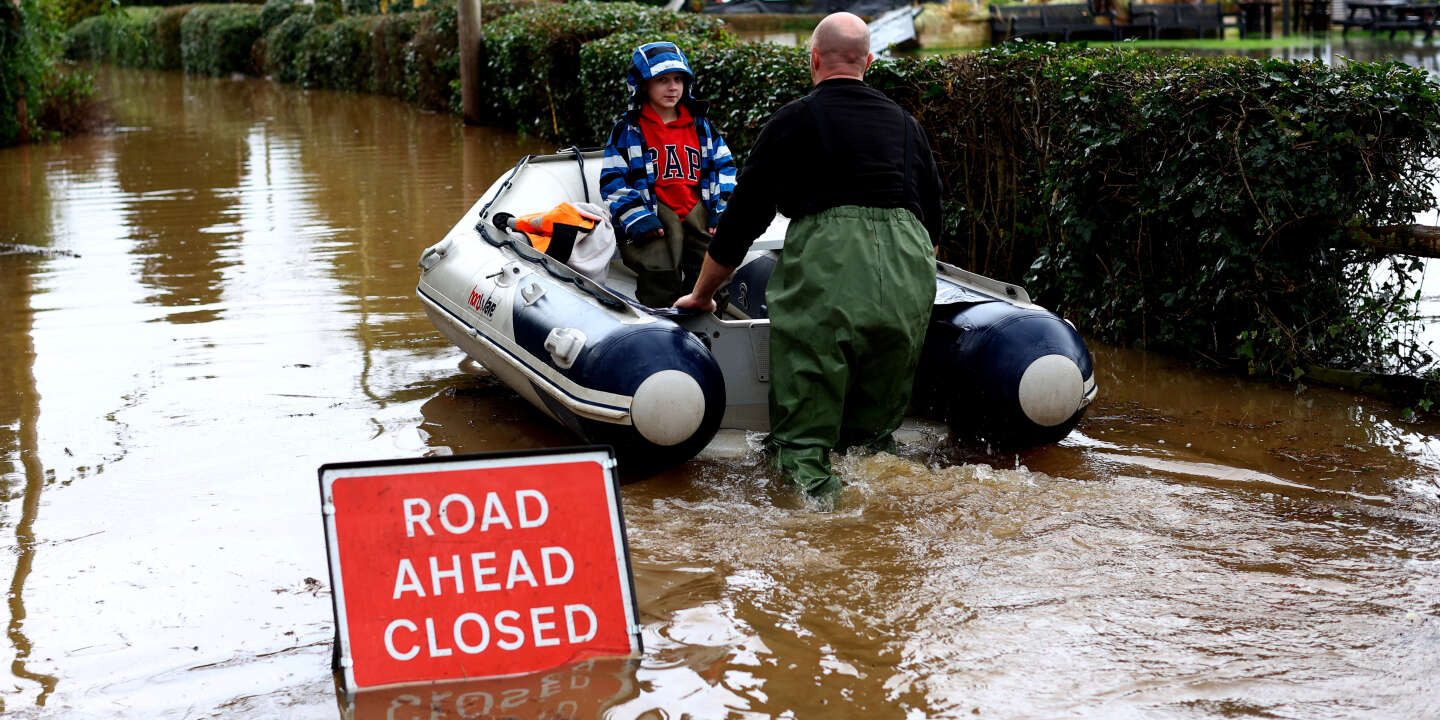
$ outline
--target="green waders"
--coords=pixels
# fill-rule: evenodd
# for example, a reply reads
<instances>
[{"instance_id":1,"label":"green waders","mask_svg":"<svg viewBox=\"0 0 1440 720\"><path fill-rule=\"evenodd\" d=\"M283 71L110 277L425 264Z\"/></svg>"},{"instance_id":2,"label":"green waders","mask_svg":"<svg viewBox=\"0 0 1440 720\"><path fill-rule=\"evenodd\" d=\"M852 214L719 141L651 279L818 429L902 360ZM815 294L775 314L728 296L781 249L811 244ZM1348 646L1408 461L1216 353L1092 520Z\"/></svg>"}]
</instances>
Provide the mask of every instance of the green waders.
<instances>
[{"instance_id":1,"label":"green waders","mask_svg":"<svg viewBox=\"0 0 1440 720\"><path fill-rule=\"evenodd\" d=\"M703 203L698 203L684 219L661 202L657 207L657 214L665 233L663 237L634 241L621 245L620 250L623 263L637 274L636 299L646 306L660 308L671 306L676 299L690 292L699 273L710 239L707 225L707 212Z\"/></svg>"},{"instance_id":2,"label":"green waders","mask_svg":"<svg viewBox=\"0 0 1440 720\"><path fill-rule=\"evenodd\" d=\"M766 289L771 321L770 446L775 466L805 491L816 496L834 496L842 488L830 467L828 451L862 444L876 450L893 449L892 432L899 427L909 400L935 293L935 257L925 226L908 210L841 206L790 222L781 258Z\"/></svg>"}]
</instances>

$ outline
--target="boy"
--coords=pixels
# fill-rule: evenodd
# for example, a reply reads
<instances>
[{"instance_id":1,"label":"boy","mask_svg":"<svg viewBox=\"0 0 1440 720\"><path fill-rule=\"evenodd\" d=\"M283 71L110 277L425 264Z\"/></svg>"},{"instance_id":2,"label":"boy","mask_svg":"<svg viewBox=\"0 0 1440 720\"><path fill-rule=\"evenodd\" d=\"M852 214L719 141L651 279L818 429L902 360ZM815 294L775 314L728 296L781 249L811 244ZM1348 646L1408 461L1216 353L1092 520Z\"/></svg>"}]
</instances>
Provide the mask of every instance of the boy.
<instances>
[{"instance_id":1,"label":"boy","mask_svg":"<svg viewBox=\"0 0 1440 720\"><path fill-rule=\"evenodd\" d=\"M708 104L690 96L694 77L685 55L671 42L651 42L636 48L625 80L631 94L631 108L615 126L606 145L600 187L621 241L622 262L637 273L637 300L650 307L668 307L694 285L714 229L734 187L736 170L730 151L705 114Z\"/></svg>"}]
</instances>

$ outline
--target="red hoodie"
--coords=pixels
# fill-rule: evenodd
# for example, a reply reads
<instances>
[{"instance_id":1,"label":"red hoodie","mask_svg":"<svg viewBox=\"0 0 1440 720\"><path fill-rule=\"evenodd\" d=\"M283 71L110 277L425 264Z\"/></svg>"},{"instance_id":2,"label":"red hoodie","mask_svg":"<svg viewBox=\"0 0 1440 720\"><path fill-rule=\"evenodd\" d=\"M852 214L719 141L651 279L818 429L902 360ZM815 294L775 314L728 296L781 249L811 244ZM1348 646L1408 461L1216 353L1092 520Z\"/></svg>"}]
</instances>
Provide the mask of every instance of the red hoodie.
<instances>
[{"instance_id":1,"label":"red hoodie","mask_svg":"<svg viewBox=\"0 0 1440 720\"><path fill-rule=\"evenodd\" d=\"M701 154L692 116L682 102L677 106L678 118L666 124L648 103L642 106L640 117L640 129L646 141L646 152L655 165L656 179L654 190L658 201L671 208L683 219L699 201L699 185Z\"/></svg>"}]
</instances>

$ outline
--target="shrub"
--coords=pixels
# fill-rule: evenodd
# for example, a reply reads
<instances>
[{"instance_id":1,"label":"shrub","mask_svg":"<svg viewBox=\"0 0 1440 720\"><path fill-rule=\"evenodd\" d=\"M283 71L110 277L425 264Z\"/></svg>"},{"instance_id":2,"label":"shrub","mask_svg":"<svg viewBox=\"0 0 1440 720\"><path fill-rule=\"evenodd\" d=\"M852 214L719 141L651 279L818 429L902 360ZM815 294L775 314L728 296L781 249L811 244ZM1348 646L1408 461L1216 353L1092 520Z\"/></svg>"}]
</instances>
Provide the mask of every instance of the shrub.
<instances>
[{"instance_id":1,"label":"shrub","mask_svg":"<svg viewBox=\"0 0 1440 720\"><path fill-rule=\"evenodd\" d=\"M290 83L296 83L300 81L299 53L302 42L311 29L315 27L314 14L310 7L301 8L287 16L265 34L258 45L257 53L260 59L257 65L261 71L278 81Z\"/></svg>"},{"instance_id":2,"label":"shrub","mask_svg":"<svg viewBox=\"0 0 1440 720\"><path fill-rule=\"evenodd\" d=\"M153 36L150 24L159 13L157 8L142 7L138 8L126 8L122 10L89 17L77 23L66 33L66 56L73 59L106 62L125 67L152 68Z\"/></svg>"},{"instance_id":3,"label":"shrub","mask_svg":"<svg viewBox=\"0 0 1440 720\"><path fill-rule=\"evenodd\" d=\"M255 68L252 56L252 47L260 35L260 17L262 7L254 5L199 5L183 16L180 27L182 64L187 72L210 75L223 75L231 73L255 74Z\"/></svg>"},{"instance_id":4,"label":"shrub","mask_svg":"<svg viewBox=\"0 0 1440 720\"><path fill-rule=\"evenodd\" d=\"M421 13L410 12L381 15L372 25L369 54L372 75L368 78L367 91L392 97L405 98L408 94L406 72L406 49L415 35Z\"/></svg>"},{"instance_id":5,"label":"shrub","mask_svg":"<svg viewBox=\"0 0 1440 720\"><path fill-rule=\"evenodd\" d=\"M94 130L105 120L105 113L96 95L92 77L88 72L72 71L55 71L47 75L42 85L42 98L37 117L38 124L47 134L72 135Z\"/></svg>"},{"instance_id":6,"label":"shrub","mask_svg":"<svg viewBox=\"0 0 1440 720\"><path fill-rule=\"evenodd\" d=\"M182 65L180 26L185 15L195 6L187 5L166 8L146 7L132 7L88 18L78 23L66 33L66 56L71 59L113 63L120 66L169 70L180 69Z\"/></svg>"},{"instance_id":7,"label":"shrub","mask_svg":"<svg viewBox=\"0 0 1440 720\"><path fill-rule=\"evenodd\" d=\"M163 70L178 70L183 68L182 38L181 27L185 16L196 6L192 5L178 5L164 8L150 19L147 31L150 42L150 56L146 67Z\"/></svg>"},{"instance_id":8,"label":"shrub","mask_svg":"<svg viewBox=\"0 0 1440 720\"><path fill-rule=\"evenodd\" d=\"M911 109L928 129L947 184L946 252L950 259L982 272L1025 281L1037 295L1103 339L1168 350L1200 361L1289 376L1310 364L1369 369L1393 364L1400 354L1413 370L1430 359L1398 331L1416 313L1407 260L1383 260L1394 267L1385 284L1371 281L1378 255L1348 248L1356 227L1412 223L1415 212L1434 206L1435 157L1440 156L1440 89L1419 70L1396 63L1355 63L1332 69L1317 63L1151 55L1116 49L1086 50L1016 44L971 55L876 68L874 82Z\"/></svg>"},{"instance_id":9,"label":"shrub","mask_svg":"<svg viewBox=\"0 0 1440 720\"><path fill-rule=\"evenodd\" d=\"M108 0L42 0L42 6L46 14L63 29L67 29L88 18L98 16L118 6Z\"/></svg>"},{"instance_id":10,"label":"shrub","mask_svg":"<svg viewBox=\"0 0 1440 720\"><path fill-rule=\"evenodd\" d=\"M365 89L371 67L366 54L370 44L372 16L351 16L328 24L318 25L309 30L300 44L297 59L299 82L303 87L358 91Z\"/></svg>"},{"instance_id":11,"label":"shrub","mask_svg":"<svg viewBox=\"0 0 1440 720\"><path fill-rule=\"evenodd\" d=\"M482 23L487 23L504 16L543 4L553 4L555 0L485 0L481 6ZM425 9L430 10L431 6L427 4Z\"/></svg>"},{"instance_id":12,"label":"shrub","mask_svg":"<svg viewBox=\"0 0 1440 720\"><path fill-rule=\"evenodd\" d=\"M103 54L106 46L106 38L111 30L108 26L112 19L102 16L97 16L80 21L65 33L64 55L67 59L100 62L106 59ZM4 14L4 9L0 9L0 14Z\"/></svg>"},{"instance_id":13,"label":"shrub","mask_svg":"<svg viewBox=\"0 0 1440 720\"><path fill-rule=\"evenodd\" d=\"M93 79L87 71L60 68L59 62L64 40L54 23L34 0L22 0L18 3L8 2L0 3L0 147L26 142L50 140L62 135L89 130L102 120L99 104L94 100Z\"/></svg>"},{"instance_id":14,"label":"shrub","mask_svg":"<svg viewBox=\"0 0 1440 720\"><path fill-rule=\"evenodd\" d=\"M303 6L295 0L266 0L261 10L259 20L260 32L262 36L266 34Z\"/></svg>"},{"instance_id":15,"label":"shrub","mask_svg":"<svg viewBox=\"0 0 1440 720\"><path fill-rule=\"evenodd\" d=\"M455 3L432 3L426 5L428 11L419 14L415 32L403 50L405 87L401 97L426 109L456 113L462 111L459 84L458 19ZM497 3L486 2L484 8Z\"/></svg>"}]
</instances>

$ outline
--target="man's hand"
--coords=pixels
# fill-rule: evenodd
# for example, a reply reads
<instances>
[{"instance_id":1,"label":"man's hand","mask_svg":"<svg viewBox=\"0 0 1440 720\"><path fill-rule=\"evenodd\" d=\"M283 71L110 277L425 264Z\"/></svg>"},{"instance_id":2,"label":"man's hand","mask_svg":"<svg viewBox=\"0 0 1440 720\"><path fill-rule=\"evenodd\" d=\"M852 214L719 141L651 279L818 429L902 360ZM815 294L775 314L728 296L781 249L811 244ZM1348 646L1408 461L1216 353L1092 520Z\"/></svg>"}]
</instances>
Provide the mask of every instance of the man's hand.
<instances>
[{"instance_id":1,"label":"man's hand","mask_svg":"<svg viewBox=\"0 0 1440 720\"><path fill-rule=\"evenodd\" d=\"M717 226L712 226L708 228L708 234L713 238L717 230Z\"/></svg>"},{"instance_id":2,"label":"man's hand","mask_svg":"<svg viewBox=\"0 0 1440 720\"><path fill-rule=\"evenodd\" d=\"M707 312L714 312L717 308L717 304L712 297L703 297L692 293L679 298L674 303L674 307L681 309L692 309Z\"/></svg>"},{"instance_id":3,"label":"man's hand","mask_svg":"<svg viewBox=\"0 0 1440 720\"><path fill-rule=\"evenodd\" d=\"M680 298L673 304L675 308L686 309L692 309L708 312L714 312L717 308L714 296L734 269L723 266L718 263L707 253L703 261L700 274L696 281L691 293Z\"/></svg>"}]
</instances>

